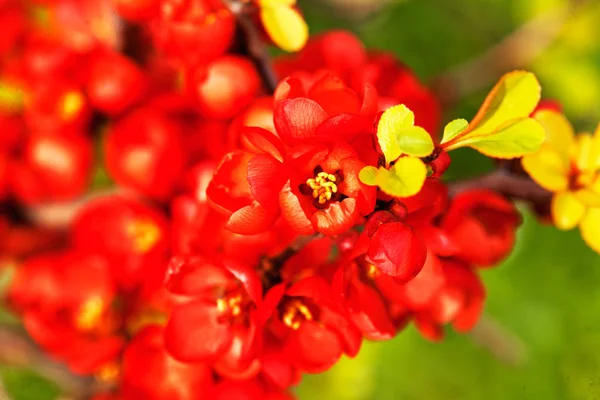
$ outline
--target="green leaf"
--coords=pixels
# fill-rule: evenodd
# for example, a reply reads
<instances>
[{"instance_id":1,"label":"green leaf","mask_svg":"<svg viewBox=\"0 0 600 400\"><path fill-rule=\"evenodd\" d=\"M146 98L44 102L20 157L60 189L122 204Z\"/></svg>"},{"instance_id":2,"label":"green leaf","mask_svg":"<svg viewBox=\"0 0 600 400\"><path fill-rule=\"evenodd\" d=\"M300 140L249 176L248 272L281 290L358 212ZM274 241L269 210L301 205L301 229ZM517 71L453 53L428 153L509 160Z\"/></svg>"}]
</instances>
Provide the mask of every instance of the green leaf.
<instances>
[{"instance_id":1,"label":"green leaf","mask_svg":"<svg viewBox=\"0 0 600 400\"><path fill-rule=\"evenodd\" d=\"M520 120L507 122L504 126L502 126L492 135L474 137L465 141L463 143L488 156L492 157L505 159L518 157L538 151L545 138L545 131L539 122L531 118L526 118Z\"/></svg>"},{"instance_id":2,"label":"green leaf","mask_svg":"<svg viewBox=\"0 0 600 400\"><path fill-rule=\"evenodd\" d=\"M377 133L378 141L388 165L402 155L405 154L417 157L424 157L428 155L433 151L434 147L432 140L429 134L422 128L414 126L415 117L413 112L404 105L397 105L386 110L382 115L378 125L378 129Z\"/></svg>"},{"instance_id":3,"label":"green leaf","mask_svg":"<svg viewBox=\"0 0 600 400\"><path fill-rule=\"evenodd\" d=\"M359 174L359 178L361 181L363 183L370 186L374 186L377 185L377 180L378 170L376 167L370 166L366 166L361 170Z\"/></svg>"},{"instance_id":4,"label":"green leaf","mask_svg":"<svg viewBox=\"0 0 600 400\"><path fill-rule=\"evenodd\" d=\"M455 119L449 123L445 126L443 136L442 143L448 142L456 136L468 128L469 124L467 120L463 119Z\"/></svg>"},{"instance_id":5,"label":"green leaf","mask_svg":"<svg viewBox=\"0 0 600 400\"><path fill-rule=\"evenodd\" d=\"M33 371L23 369L11 368L7 368L0 370L3 384L6 392L12 400L54 400L58 398L61 393L60 388L55 383L48 380Z\"/></svg>"},{"instance_id":6,"label":"green leaf","mask_svg":"<svg viewBox=\"0 0 600 400\"><path fill-rule=\"evenodd\" d=\"M427 174L427 170L426 166L420 159L411 157L404 157L399 159L396 163L390 170L380 167L377 176L377 185L382 191L389 195L397 197L409 197L418 193L421 189L425 181Z\"/></svg>"},{"instance_id":7,"label":"green leaf","mask_svg":"<svg viewBox=\"0 0 600 400\"><path fill-rule=\"evenodd\" d=\"M532 73L525 71L514 71L503 76L487 97L476 116L466 129L458 132L454 129L465 123L456 122L456 126L447 127L442 142L442 147L447 151L466 146L474 148L489 156L499 158L513 158L536 151L545 137L544 129L529 117L539 102L541 94L541 89L536 77Z\"/></svg>"},{"instance_id":8,"label":"green leaf","mask_svg":"<svg viewBox=\"0 0 600 400\"><path fill-rule=\"evenodd\" d=\"M398 146L402 154L404 154L415 157L425 157L431 154L434 149L434 145L430 135L426 130L420 127L413 126L413 127L402 129L397 132L396 139Z\"/></svg>"}]
</instances>

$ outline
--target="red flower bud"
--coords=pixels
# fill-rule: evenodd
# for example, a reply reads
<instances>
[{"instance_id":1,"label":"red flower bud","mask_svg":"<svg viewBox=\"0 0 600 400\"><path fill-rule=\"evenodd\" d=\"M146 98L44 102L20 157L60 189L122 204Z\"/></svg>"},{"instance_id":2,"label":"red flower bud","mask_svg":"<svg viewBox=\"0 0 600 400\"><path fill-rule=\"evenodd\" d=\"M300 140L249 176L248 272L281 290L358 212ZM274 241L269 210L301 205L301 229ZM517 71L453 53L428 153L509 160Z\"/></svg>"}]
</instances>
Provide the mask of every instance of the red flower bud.
<instances>
[{"instance_id":1,"label":"red flower bud","mask_svg":"<svg viewBox=\"0 0 600 400\"><path fill-rule=\"evenodd\" d=\"M514 245L516 229L520 223L520 218L513 204L501 196L487 190L472 190L460 194L453 198L449 208L442 220L441 226L458 248L457 256L471 263L481 266L490 266L497 263L508 255Z\"/></svg>"}]
</instances>

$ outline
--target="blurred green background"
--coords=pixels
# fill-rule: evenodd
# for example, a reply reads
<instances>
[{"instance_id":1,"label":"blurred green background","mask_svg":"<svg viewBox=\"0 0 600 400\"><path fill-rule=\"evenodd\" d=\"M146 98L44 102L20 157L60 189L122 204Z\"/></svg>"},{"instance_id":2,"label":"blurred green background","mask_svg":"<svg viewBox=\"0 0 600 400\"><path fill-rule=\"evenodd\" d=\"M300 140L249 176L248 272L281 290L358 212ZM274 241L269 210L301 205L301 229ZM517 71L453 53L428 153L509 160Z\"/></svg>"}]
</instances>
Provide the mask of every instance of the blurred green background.
<instances>
[{"instance_id":1,"label":"blurred green background","mask_svg":"<svg viewBox=\"0 0 600 400\"><path fill-rule=\"evenodd\" d=\"M352 360L344 359L328 373L306 377L297 391L300 400L414 400L459 400L502 399L587 400L600 399L600 257L585 246L577 231L564 233L540 224L524 210L524 223L519 232L518 245L509 259L500 266L482 273L488 292L485 329L481 328L473 335L457 335L450 331L444 343L431 343L421 338L414 328L409 328L392 341L384 343L365 343L358 357ZM426 81L432 81L468 61L479 57L525 24L538 20L540 29L550 31L545 45L539 37L532 44L540 54L526 54L521 65L536 72L542 84L544 97L559 99L578 130L593 130L600 118L600 1L531 0L338 0L318 1L299 0L313 33L333 28L347 28L360 35L368 47L392 51ZM56 386L27 371L0 368L5 390L20 400L55 399L60 391ZM448 176L455 178L482 173L492 164L472 151L458 151ZM447 111L446 119L471 118L495 80L490 80L483 88L461 98ZM482 339L488 343L493 342L496 355L477 342Z\"/></svg>"},{"instance_id":2,"label":"blurred green background","mask_svg":"<svg viewBox=\"0 0 600 400\"><path fill-rule=\"evenodd\" d=\"M324 399L335 400L454 400L506 399L583 400L600 399L600 257L584 245L577 230L565 233L540 224L525 211L524 223L519 233L518 244L510 258L497 268L481 272L488 292L485 325L493 324L491 331L481 328L473 335L457 335L450 330L444 343L431 343L421 338L414 328L409 328L392 341L383 343L366 343L356 359L346 359L326 374L306 377L298 391L300 400ZM592 131L600 119L600 1L530 0L410 0L388 2L361 0L331 0L335 6L325 12L322 1L300 2L313 32L339 27L352 30L361 36L368 47L392 51L426 81L432 81L466 62L476 59L524 25L535 26L543 33L530 44L541 54L526 54L520 66L534 71L541 81L544 97L560 100L568 117L580 131ZM486 160L469 150L456 156L449 175L454 178L481 173L492 165ZM495 80L490 80L484 88L460 99L447 113L446 120L472 117ZM476 343L481 334L486 342L494 342L498 356ZM375 8L358 16L356 3ZM550 31L548 44L542 43L546 31Z\"/></svg>"}]
</instances>

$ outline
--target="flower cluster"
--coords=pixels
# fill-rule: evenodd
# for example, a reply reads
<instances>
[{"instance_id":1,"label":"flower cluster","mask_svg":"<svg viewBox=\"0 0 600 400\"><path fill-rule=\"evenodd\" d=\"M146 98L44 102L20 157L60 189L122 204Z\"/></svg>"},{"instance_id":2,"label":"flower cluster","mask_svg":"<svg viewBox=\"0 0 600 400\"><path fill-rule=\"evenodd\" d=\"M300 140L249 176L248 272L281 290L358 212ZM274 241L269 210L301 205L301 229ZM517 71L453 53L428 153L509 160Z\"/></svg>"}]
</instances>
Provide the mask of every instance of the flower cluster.
<instances>
[{"instance_id":1,"label":"flower cluster","mask_svg":"<svg viewBox=\"0 0 600 400\"><path fill-rule=\"evenodd\" d=\"M484 187L451 192L443 177L455 148L469 147L496 159L523 158L523 165L541 185L557 193L552 206L558 226L566 229L579 224L587 240L597 248L599 153L600 134L575 141L568 123L552 111L535 112L541 89L533 73L515 71L502 76L472 120L456 119L441 129L441 105L414 73L391 54L367 51L353 34L336 30L307 40L307 27L293 0L66 0L25 2L8 0L0 3L3 34L0 43L0 197L3 205L0 223L0 262L15 273L5 300L21 318L29 335L50 356L66 364L73 373L93 376L111 388L95 399L292 399L290 390L305 373L325 372L343 356L355 357L363 340L390 340L412 322L426 339L441 340L446 324L463 333L475 326L484 306L485 290L478 271L498 263L510 253L521 218L513 203L501 194ZM250 40L269 41L287 51L301 51L275 59L274 69L282 78L273 89ZM31 210L68 199L74 212L66 227L49 227L35 221ZM115 185L108 192L81 197L91 186L107 179Z\"/></svg>"}]
</instances>

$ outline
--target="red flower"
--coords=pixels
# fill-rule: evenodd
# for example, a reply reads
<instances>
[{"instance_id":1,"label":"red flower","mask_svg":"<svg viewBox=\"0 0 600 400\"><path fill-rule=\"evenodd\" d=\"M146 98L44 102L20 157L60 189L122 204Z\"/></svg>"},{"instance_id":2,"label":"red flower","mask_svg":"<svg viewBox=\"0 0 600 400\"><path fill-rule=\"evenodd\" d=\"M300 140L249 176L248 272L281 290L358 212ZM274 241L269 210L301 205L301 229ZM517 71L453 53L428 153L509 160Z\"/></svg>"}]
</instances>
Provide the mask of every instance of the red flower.
<instances>
[{"instance_id":1,"label":"red flower","mask_svg":"<svg viewBox=\"0 0 600 400\"><path fill-rule=\"evenodd\" d=\"M328 73L324 73L311 76L293 76L280 83L274 95L276 104L274 114L274 122L277 133L286 145L294 145L309 142L335 141L342 138L349 140L361 134L371 134L377 108L377 92L372 86L366 85L361 93L357 93L345 85L341 78Z\"/></svg>"},{"instance_id":2,"label":"red flower","mask_svg":"<svg viewBox=\"0 0 600 400\"><path fill-rule=\"evenodd\" d=\"M121 395L123 400L135 400L139 399L154 400L171 399L175 400L202 399L212 399L212 391L214 384L213 374L209 367L201 363L181 363L169 355L165 348L163 327L155 326L148 326L134 337L125 350L122 363L122 380Z\"/></svg>"},{"instance_id":3,"label":"red flower","mask_svg":"<svg viewBox=\"0 0 600 400\"><path fill-rule=\"evenodd\" d=\"M317 147L306 147L290 158L288 166L290 178L280 195L280 203L283 215L292 228L300 233L309 234L316 231L328 235L336 235L344 232L353 227L361 217L373 211L375 204L376 190L359 182L358 174L365 164L357 158L356 154L350 146L340 143L329 148L321 146Z\"/></svg>"},{"instance_id":4,"label":"red flower","mask_svg":"<svg viewBox=\"0 0 600 400\"><path fill-rule=\"evenodd\" d=\"M146 195L159 200L167 200L173 193L187 163L187 155L183 145L184 141L182 129L179 124L149 107L136 110L127 115L112 126L106 139L105 151L106 165L110 174L119 184L133 189Z\"/></svg>"},{"instance_id":5,"label":"red flower","mask_svg":"<svg viewBox=\"0 0 600 400\"><path fill-rule=\"evenodd\" d=\"M73 198L83 193L87 188L92 170L93 152L91 141L79 134L71 133L40 133L30 133L24 149L23 158L14 164L17 169L10 179L12 183L12 188L16 195L21 201L33 203L49 200L61 201Z\"/></svg>"},{"instance_id":6,"label":"red flower","mask_svg":"<svg viewBox=\"0 0 600 400\"><path fill-rule=\"evenodd\" d=\"M507 256L512 249L515 241L515 232L520 222L519 214L513 204L503 197L489 190L472 190L458 194L453 198L448 210L442 219L441 227L457 247L457 256L471 263L481 266L490 266L496 264Z\"/></svg>"},{"instance_id":7,"label":"red flower","mask_svg":"<svg viewBox=\"0 0 600 400\"><path fill-rule=\"evenodd\" d=\"M160 18L153 22L152 29L156 46L169 56L188 65L193 65L213 59L224 53L230 47L235 31L235 20L233 16L219 0L162 0Z\"/></svg>"},{"instance_id":8,"label":"red flower","mask_svg":"<svg viewBox=\"0 0 600 400\"><path fill-rule=\"evenodd\" d=\"M134 21L146 21L158 16L160 8L161 0L115 0L115 6L120 15L127 19Z\"/></svg>"},{"instance_id":9,"label":"red flower","mask_svg":"<svg viewBox=\"0 0 600 400\"><path fill-rule=\"evenodd\" d=\"M201 65L189 71L185 84L186 90L197 105L202 114L208 118L225 119L233 118L245 109L254 99L258 94L261 88L261 80L256 69L250 60L239 56L226 55L218 58L207 65Z\"/></svg>"},{"instance_id":10,"label":"red flower","mask_svg":"<svg viewBox=\"0 0 600 400\"><path fill-rule=\"evenodd\" d=\"M169 244L168 224L163 214L157 210L135 199L118 196L110 196L91 201L83 208L74 221L71 231L71 235L74 245L78 248L88 252L101 254L109 260L111 268L116 280L121 288L127 291L131 291L146 286L154 287L162 282L168 260Z\"/></svg>"},{"instance_id":11,"label":"red flower","mask_svg":"<svg viewBox=\"0 0 600 400\"><path fill-rule=\"evenodd\" d=\"M346 262L343 258L341 264L334 278L333 289L334 294L339 295L342 303L348 311L351 320L358 328L367 340L388 340L394 337L396 333L396 329L389 314L387 302L373 282L373 278L378 272L372 264L359 264L353 261Z\"/></svg>"},{"instance_id":12,"label":"red flower","mask_svg":"<svg viewBox=\"0 0 600 400\"><path fill-rule=\"evenodd\" d=\"M344 353L350 357L356 356L360 347L362 338L356 327L349 321L344 312L335 302L331 292L331 288L323 278L313 276L301 280L294 284L286 290L284 283L274 287L267 293L263 305L259 311L259 318L265 320L269 318L268 328L277 339L283 343L283 350L291 364L303 371L313 373L322 372L330 368Z\"/></svg>"},{"instance_id":13,"label":"red flower","mask_svg":"<svg viewBox=\"0 0 600 400\"><path fill-rule=\"evenodd\" d=\"M97 373L102 367L116 358L125 342L118 332L121 323L120 316L112 307L116 289L106 261L99 257L76 252L66 252L39 256L30 260L19 269L10 289L9 298L13 306L23 314L25 327L32 338L43 348L53 356L68 364L74 372L82 374Z\"/></svg>"},{"instance_id":14,"label":"red flower","mask_svg":"<svg viewBox=\"0 0 600 400\"><path fill-rule=\"evenodd\" d=\"M258 275L250 268L224 260L220 263L215 263L199 258L174 258L171 262L166 286L175 296L182 296L184 300L181 305L175 307L166 329L166 347L176 359L186 362L202 361L210 364L222 375L236 377L245 377L255 375L260 367L256 358L260 342L259 327L256 320L255 309L262 299L262 288Z\"/></svg>"},{"instance_id":15,"label":"red flower","mask_svg":"<svg viewBox=\"0 0 600 400\"><path fill-rule=\"evenodd\" d=\"M418 311L415 315L415 323L420 332L427 338L431 340L440 340L443 336L443 325L451 323L456 331L465 333L472 329L478 320L481 314L485 297L485 292L483 284L475 272L465 264L458 261L444 260L442 263L445 280L445 284L428 303L426 308Z\"/></svg>"},{"instance_id":16,"label":"red flower","mask_svg":"<svg viewBox=\"0 0 600 400\"><path fill-rule=\"evenodd\" d=\"M284 151L281 142L269 132L259 128L246 128L241 136L247 150L240 150L227 154L218 166L214 176L207 189L207 195L210 201L230 216L226 228L236 233L247 235L263 232L273 225L279 215L278 194L287 177L283 164Z\"/></svg>"},{"instance_id":17,"label":"red flower","mask_svg":"<svg viewBox=\"0 0 600 400\"><path fill-rule=\"evenodd\" d=\"M91 105L100 111L110 115L116 115L125 111L141 100L145 94L148 85L144 72L129 59L115 52L104 51L93 55L89 73L86 84L86 91Z\"/></svg>"},{"instance_id":18,"label":"red flower","mask_svg":"<svg viewBox=\"0 0 600 400\"><path fill-rule=\"evenodd\" d=\"M295 55L291 56L280 57L276 61L276 67L281 77L289 76L300 71L304 71L312 73L325 69L330 71L341 77L348 82L356 71L363 68L367 60L367 55L363 44L360 39L350 32L341 30L332 30L323 34L312 36L302 51Z\"/></svg>"}]
</instances>

